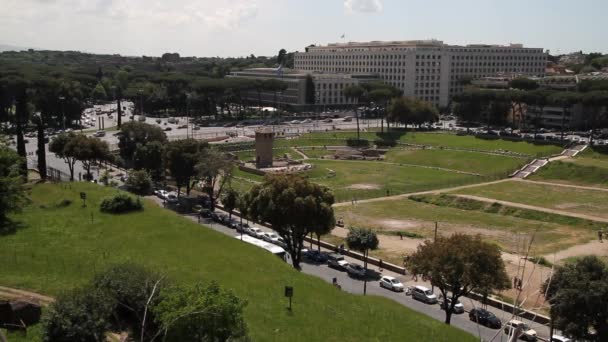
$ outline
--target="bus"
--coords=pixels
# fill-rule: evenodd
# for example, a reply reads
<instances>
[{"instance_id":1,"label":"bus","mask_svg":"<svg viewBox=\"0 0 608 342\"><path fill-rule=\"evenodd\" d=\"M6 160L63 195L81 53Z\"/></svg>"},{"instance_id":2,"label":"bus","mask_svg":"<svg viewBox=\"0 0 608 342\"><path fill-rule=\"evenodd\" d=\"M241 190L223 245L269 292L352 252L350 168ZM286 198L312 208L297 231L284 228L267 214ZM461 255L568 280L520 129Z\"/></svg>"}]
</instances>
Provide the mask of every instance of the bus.
<instances>
[{"instance_id":1,"label":"bus","mask_svg":"<svg viewBox=\"0 0 608 342\"><path fill-rule=\"evenodd\" d=\"M291 264L291 257L283 248L267 242L253 237L248 235L236 235L235 238L247 243L248 243L261 248L277 256L283 260Z\"/></svg>"}]
</instances>

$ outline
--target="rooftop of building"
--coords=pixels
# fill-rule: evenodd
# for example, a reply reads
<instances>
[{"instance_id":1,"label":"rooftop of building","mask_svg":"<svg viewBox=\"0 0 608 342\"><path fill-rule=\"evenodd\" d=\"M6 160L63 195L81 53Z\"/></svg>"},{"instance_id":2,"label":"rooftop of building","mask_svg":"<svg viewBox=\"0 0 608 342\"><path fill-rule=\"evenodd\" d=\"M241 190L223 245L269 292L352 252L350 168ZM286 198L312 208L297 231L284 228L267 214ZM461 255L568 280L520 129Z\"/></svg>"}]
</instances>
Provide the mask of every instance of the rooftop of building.
<instances>
[{"instance_id":1,"label":"rooftop of building","mask_svg":"<svg viewBox=\"0 0 608 342\"><path fill-rule=\"evenodd\" d=\"M358 42L328 43L327 45L311 46L306 49L321 49L344 48L363 48L386 47L441 47L464 48L527 48L522 45L524 44L514 43L508 45L492 44L479 44L457 45L452 45L446 44L442 41L434 39L427 40L417 40L395 41L380 41Z\"/></svg>"},{"instance_id":2,"label":"rooftop of building","mask_svg":"<svg viewBox=\"0 0 608 342\"><path fill-rule=\"evenodd\" d=\"M232 76L254 76L279 77L281 76L291 78L303 78L310 74L314 78L322 79L325 78L330 78L334 79L339 78L377 78L377 74L371 73L338 73L310 72L287 68L283 68L281 72L276 68L250 68L237 71L231 73Z\"/></svg>"}]
</instances>

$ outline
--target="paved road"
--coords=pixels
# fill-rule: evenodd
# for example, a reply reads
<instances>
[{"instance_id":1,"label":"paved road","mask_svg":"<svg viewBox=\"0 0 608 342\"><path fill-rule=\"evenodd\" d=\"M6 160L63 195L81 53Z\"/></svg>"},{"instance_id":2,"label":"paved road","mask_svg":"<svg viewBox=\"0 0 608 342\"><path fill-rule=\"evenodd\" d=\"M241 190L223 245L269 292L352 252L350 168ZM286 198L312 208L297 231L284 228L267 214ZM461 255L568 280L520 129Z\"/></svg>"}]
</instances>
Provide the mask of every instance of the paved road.
<instances>
[{"instance_id":1,"label":"paved road","mask_svg":"<svg viewBox=\"0 0 608 342\"><path fill-rule=\"evenodd\" d=\"M397 293L379 287L378 281L369 281L367 287L367 294L386 297L416 311L420 312L440 321L444 321L445 315L438 305L429 305L415 300L403 293ZM331 284L335 277L343 290L355 294L363 294L363 282L350 277L344 272L330 268L325 264L302 263L302 272L318 277ZM496 330L477 325L468 319L468 314L453 315L451 324L481 338L484 341L507 341L506 335L500 330ZM235 230L208 220L203 220L199 223L230 236L235 236L239 234ZM393 276L400 279L406 286L419 285L424 285L430 288L430 284L419 281L415 281L410 277L383 270L380 274ZM523 320L537 331L540 337L548 337L548 328L527 320ZM513 316L509 313L492 307L487 309L496 314L503 322L507 322ZM467 311L474 307L480 307L481 303L467 298L461 300ZM155 197L147 197L162 206L162 200ZM185 216L193 221L198 222L198 217L190 214ZM347 261L360 264L360 261L346 257ZM370 265L370 269L380 272L376 267ZM267 227L263 230L271 231Z\"/></svg>"}]
</instances>

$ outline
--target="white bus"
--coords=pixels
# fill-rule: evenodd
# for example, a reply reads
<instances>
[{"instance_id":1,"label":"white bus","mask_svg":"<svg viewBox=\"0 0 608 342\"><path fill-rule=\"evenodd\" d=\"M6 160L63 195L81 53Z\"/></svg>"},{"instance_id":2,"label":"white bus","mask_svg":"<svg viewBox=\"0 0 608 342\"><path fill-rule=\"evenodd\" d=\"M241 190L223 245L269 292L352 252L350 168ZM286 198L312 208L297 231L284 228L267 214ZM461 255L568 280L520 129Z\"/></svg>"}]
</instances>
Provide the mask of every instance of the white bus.
<instances>
[{"instance_id":1,"label":"white bus","mask_svg":"<svg viewBox=\"0 0 608 342\"><path fill-rule=\"evenodd\" d=\"M236 235L235 238L247 243L251 244L264 249L279 257L289 263L290 263L291 259L290 255L281 247L275 245L259 239L252 237L248 235Z\"/></svg>"}]
</instances>

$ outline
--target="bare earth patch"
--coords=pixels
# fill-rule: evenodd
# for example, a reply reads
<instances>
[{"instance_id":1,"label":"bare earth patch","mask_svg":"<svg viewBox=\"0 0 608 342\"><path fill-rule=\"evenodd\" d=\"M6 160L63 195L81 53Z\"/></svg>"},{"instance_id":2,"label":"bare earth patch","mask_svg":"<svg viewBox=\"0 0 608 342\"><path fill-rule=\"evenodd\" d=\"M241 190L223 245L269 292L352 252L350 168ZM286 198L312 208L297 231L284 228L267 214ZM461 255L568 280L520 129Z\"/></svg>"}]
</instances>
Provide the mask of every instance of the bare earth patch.
<instances>
[{"instance_id":1,"label":"bare earth patch","mask_svg":"<svg viewBox=\"0 0 608 342\"><path fill-rule=\"evenodd\" d=\"M346 188L346 189L359 190L376 190L381 188L378 184L368 183L360 183L356 184L353 184L347 187Z\"/></svg>"}]
</instances>

